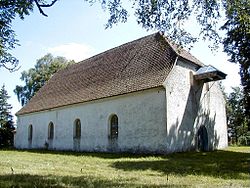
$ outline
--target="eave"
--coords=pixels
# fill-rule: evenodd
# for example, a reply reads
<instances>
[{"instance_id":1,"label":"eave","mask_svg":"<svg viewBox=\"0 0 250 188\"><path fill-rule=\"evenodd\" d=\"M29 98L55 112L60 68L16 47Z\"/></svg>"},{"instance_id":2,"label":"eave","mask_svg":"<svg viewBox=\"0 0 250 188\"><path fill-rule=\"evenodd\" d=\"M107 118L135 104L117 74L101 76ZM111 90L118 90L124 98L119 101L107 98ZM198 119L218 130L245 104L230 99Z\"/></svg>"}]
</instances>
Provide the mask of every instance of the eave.
<instances>
[{"instance_id":1,"label":"eave","mask_svg":"<svg viewBox=\"0 0 250 188\"><path fill-rule=\"evenodd\" d=\"M220 71L214 67L210 65L202 67L196 72L196 74L194 75L194 79L197 80L201 80L206 83L206 82L222 80L226 78L227 74L226 74L221 71Z\"/></svg>"}]
</instances>

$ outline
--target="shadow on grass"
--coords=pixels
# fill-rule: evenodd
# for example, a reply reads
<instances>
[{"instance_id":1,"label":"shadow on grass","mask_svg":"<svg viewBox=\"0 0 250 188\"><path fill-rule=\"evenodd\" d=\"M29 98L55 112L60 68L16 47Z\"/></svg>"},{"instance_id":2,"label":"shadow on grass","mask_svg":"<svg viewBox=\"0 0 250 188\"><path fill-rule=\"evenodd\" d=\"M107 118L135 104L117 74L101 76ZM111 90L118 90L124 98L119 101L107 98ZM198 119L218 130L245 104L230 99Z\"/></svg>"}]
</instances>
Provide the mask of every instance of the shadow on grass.
<instances>
[{"instance_id":1,"label":"shadow on grass","mask_svg":"<svg viewBox=\"0 0 250 188\"><path fill-rule=\"evenodd\" d=\"M203 152L195 152L177 153L166 155L147 155L143 154L115 153L81 153L66 151L33 150L13 150L19 152L26 152L43 154L75 156L92 157L106 159L114 159L110 166L115 169L128 171L152 170L165 174L163 175L170 174L179 176L196 175L200 175L226 179L234 179L245 180L249 179L250 175L250 153L239 152L219 150L217 151L201 153Z\"/></svg>"},{"instance_id":2,"label":"shadow on grass","mask_svg":"<svg viewBox=\"0 0 250 188\"><path fill-rule=\"evenodd\" d=\"M10 151L21 152L19 153L25 152L43 154L49 154L58 155L77 156L88 156L100 158L107 159L113 159L132 158L143 158L151 156L162 156L164 155L156 154L158 155L150 154L144 154L126 153L120 153L96 152L81 152L71 151L65 150L67 151L59 150L54 150L36 149L24 149L20 150L16 149L4 149L2 150Z\"/></svg>"},{"instance_id":3,"label":"shadow on grass","mask_svg":"<svg viewBox=\"0 0 250 188\"><path fill-rule=\"evenodd\" d=\"M249 180L250 176L250 153L246 153L226 151L213 151L215 152L197 153L199 152L178 153L165 156L151 160L120 161L114 162L111 166L117 169L127 171L150 170L154 170L165 174L169 174L182 176L191 175L200 175L209 176L217 178L230 179L243 179Z\"/></svg>"},{"instance_id":4,"label":"shadow on grass","mask_svg":"<svg viewBox=\"0 0 250 188\"><path fill-rule=\"evenodd\" d=\"M15 174L11 175L0 175L0 186L1 188L8 187L174 187L188 187L184 185L174 185L170 184L164 185L150 185L140 184L134 183L134 179L128 179L122 178L111 180L96 178L89 176L81 176L77 177L67 176L56 176L52 175L44 176L25 174Z\"/></svg>"}]
</instances>

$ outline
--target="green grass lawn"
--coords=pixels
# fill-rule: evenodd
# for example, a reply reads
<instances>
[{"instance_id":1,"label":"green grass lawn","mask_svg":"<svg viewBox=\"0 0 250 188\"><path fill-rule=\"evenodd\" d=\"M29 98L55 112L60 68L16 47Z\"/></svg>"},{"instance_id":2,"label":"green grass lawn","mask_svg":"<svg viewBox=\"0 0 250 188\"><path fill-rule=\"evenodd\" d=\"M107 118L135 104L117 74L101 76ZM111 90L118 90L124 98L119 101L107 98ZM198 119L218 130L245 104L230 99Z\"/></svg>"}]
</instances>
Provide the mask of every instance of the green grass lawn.
<instances>
[{"instance_id":1,"label":"green grass lawn","mask_svg":"<svg viewBox=\"0 0 250 188\"><path fill-rule=\"evenodd\" d=\"M47 151L32 151L10 150L0 150L0 187L250 187L250 147L229 147L228 149L212 152L200 153L196 152L169 154L171 155L158 155L154 156L146 155L118 154L92 153L53 152Z\"/></svg>"}]
</instances>

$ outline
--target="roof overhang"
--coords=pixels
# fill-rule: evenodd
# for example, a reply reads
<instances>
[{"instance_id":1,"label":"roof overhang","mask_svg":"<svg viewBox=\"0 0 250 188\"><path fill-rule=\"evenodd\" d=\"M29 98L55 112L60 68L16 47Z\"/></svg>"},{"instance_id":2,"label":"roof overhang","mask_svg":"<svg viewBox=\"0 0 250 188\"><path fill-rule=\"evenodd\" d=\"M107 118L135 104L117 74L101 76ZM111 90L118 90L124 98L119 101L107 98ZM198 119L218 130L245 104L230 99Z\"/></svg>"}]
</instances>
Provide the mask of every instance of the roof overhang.
<instances>
[{"instance_id":1,"label":"roof overhang","mask_svg":"<svg viewBox=\"0 0 250 188\"><path fill-rule=\"evenodd\" d=\"M206 65L208 66L204 66L198 69L199 70L195 73L194 78L196 80L202 80L204 82L216 81L225 79L227 75L228 74L226 74L221 71L220 71L214 67L210 65Z\"/></svg>"}]
</instances>

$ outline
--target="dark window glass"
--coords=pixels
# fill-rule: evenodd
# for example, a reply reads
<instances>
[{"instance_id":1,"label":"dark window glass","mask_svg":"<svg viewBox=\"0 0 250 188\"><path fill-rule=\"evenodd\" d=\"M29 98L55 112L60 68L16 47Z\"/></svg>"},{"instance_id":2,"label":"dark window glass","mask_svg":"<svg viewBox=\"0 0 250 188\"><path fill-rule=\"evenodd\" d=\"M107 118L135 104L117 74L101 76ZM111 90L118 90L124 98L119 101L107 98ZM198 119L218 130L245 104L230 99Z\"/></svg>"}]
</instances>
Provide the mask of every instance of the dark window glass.
<instances>
[{"instance_id":1,"label":"dark window glass","mask_svg":"<svg viewBox=\"0 0 250 188\"><path fill-rule=\"evenodd\" d=\"M80 139L81 137L81 123L79 119L77 119L74 124L74 138Z\"/></svg>"},{"instance_id":2,"label":"dark window glass","mask_svg":"<svg viewBox=\"0 0 250 188\"><path fill-rule=\"evenodd\" d=\"M111 139L117 139L118 137L118 119L117 115L113 115L111 118L110 123L110 135Z\"/></svg>"},{"instance_id":3,"label":"dark window glass","mask_svg":"<svg viewBox=\"0 0 250 188\"><path fill-rule=\"evenodd\" d=\"M33 129L32 125L29 125L28 130L28 140L31 141L33 136Z\"/></svg>"},{"instance_id":4,"label":"dark window glass","mask_svg":"<svg viewBox=\"0 0 250 188\"><path fill-rule=\"evenodd\" d=\"M54 137L54 126L52 122L51 121L48 127L48 139L53 139Z\"/></svg>"}]
</instances>

